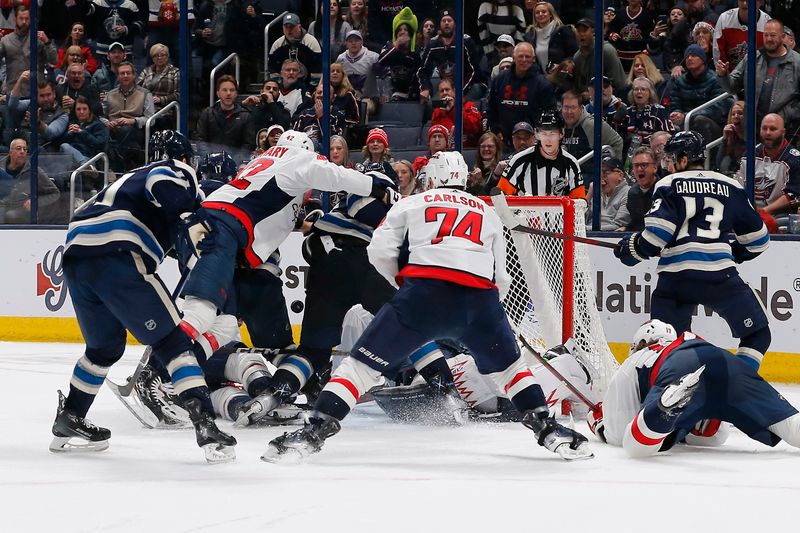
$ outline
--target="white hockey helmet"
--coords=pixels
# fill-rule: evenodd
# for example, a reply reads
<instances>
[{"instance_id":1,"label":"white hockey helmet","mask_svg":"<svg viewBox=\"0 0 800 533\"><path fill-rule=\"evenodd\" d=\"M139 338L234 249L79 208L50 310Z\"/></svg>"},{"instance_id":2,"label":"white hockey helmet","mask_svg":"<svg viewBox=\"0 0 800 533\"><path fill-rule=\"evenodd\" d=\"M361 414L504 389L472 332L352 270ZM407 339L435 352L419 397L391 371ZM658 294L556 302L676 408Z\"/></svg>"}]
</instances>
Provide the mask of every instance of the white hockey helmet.
<instances>
[{"instance_id":1,"label":"white hockey helmet","mask_svg":"<svg viewBox=\"0 0 800 533\"><path fill-rule=\"evenodd\" d=\"M634 335L629 351L629 355L648 346L659 343L670 343L677 339L677 334L673 326L658 319L653 319L646 322L640 326Z\"/></svg>"},{"instance_id":2,"label":"white hockey helmet","mask_svg":"<svg viewBox=\"0 0 800 533\"><path fill-rule=\"evenodd\" d=\"M467 182L469 171L468 167L461 153L454 151L440 151L432 156L423 170L426 178L433 182L430 188L447 187L465 187Z\"/></svg>"},{"instance_id":3,"label":"white hockey helmet","mask_svg":"<svg viewBox=\"0 0 800 533\"><path fill-rule=\"evenodd\" d=\"M305 132L293 130L285 130L280 136L275 146L286 147L290 147L299 148L314 152L314 143Z\"/></svg>"}]
</instances>

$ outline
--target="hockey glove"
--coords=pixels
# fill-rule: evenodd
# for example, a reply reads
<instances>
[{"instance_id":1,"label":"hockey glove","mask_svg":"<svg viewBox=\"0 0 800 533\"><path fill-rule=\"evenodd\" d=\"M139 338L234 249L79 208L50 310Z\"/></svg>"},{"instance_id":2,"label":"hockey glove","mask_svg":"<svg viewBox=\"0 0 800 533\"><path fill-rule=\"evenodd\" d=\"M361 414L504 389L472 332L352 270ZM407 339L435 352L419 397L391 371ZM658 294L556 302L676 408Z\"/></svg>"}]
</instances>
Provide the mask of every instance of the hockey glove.
<instances>
[{"instance_id":1,"label":"hockey glove","mask_svg":"<svg viewBox=\"0 0 800 533\"><path fill-rule=\"evenodd\" d=\"M205 211L202 207L196 211L183 216L177 234L175 248L179 263L184 266L191 268L202 253L211 251L214 247L215 241L215 237L213 233Z\"/></svg>"},{"instance_id":2,"label":"hockey glove","mask_svg":"<svg viewBox=\"0 0 800 533\"><path fill-rule=\"evenodd\" d=\"M603 419L602 402L597 404L597 410L590 410L587 416L587 423L591 432L597 436L601 441L606 442L604 423Z\"/></svg>"},{"instance_id":3,"label":"hockey glove","mask_svg":"<svg viewBox=\"0 0 800 533\"><path fill-rule=\"evenodd\" d=\"M635 243L639 233L632 233L622 238L618 243L614 249L614 254L621 262L627 266L634 266L644 259L635 251Z\"/></svg>"},{"instance_id":4,"label":"hockey glove","mask_svg":"<svg viewBox=\"0 0 800 533\"><path fill-rule=\"evenodd\" d=\"M390 206L397 202L401 197L393 181L383 174L376 172L371 172L367 174L372 180L372 189L370 196L382 201L387 205Z\"/></svg>"},{"instance_id":5,"label":"hockey glove","mask_svg":"<svg viewBox=\"0 0 800 533\"><path fill-rule=\"evenodd\" d=\"M751 252L743 245L737 241L733 241L731 244L731 250L734 261L738 264L748 261L755 258L759 254Z\"/></svg>"}]
</instances>

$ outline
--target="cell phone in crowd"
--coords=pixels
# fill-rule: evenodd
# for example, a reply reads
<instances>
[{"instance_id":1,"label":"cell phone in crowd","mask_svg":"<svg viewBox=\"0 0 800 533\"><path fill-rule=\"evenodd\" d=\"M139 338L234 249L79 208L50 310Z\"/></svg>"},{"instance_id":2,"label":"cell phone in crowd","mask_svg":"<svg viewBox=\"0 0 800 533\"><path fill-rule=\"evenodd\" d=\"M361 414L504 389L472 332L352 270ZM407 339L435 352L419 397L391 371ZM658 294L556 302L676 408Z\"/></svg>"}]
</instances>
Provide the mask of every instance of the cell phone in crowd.
<instances>
[{"instance_id":1,"label":"cell phone in crowd","mask_svg":"<svg viewBox=\"0 0 800 533\"><path fill-rule=\"evenodd\" d=\"M658 23L663 24L667 24L667 19L668 19L667 15L660 15L658 18Z\"/></svg>"}]
</instances>

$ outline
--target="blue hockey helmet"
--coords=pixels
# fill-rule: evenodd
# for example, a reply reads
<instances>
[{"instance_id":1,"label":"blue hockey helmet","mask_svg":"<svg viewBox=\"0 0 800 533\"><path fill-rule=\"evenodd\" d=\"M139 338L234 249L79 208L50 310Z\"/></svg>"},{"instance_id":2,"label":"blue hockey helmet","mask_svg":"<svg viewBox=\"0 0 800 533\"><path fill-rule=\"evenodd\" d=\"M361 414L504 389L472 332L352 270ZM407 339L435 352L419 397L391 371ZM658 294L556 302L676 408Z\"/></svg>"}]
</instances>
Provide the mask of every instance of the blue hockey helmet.
<instances>
[{"instance_id":1,"label":"blue hockey helmet","mask_svg":"<svg viewBox=\"0 0 800 533\"><path fill-rule=\"evenodd\" d=\"M187 137L175 130L155 131L150 138L150 162L160 161L170 159L184 159L191 162L195 153L193 148Z\"/></svg>"},{"instance_id":2,"label":"blue hockey helmet","mask_svg":"<svg viewBox=\"0 0 800 533\"><path fill-rule=\"evenodd\" d=\"M225 151L210 153L203 157L199 166L199 170L203 179L211 179L225 183L229 182L237 174L237 166L235 160Z\"/></svg>"},{"instance_id":3,"label":"blue hockey helmet","mask_svg":"<svg viewBox=\"0 0 800 533\"><path fill-rule=\"evenodd\" d=\"M664 155L673 157L676 162L680 157L687 156L689 163L705 161L706 156L705 151L705 141L701 134L694 131L680 131L672 136L667 142L664 147Z\"/></svg>"}]
</instances>

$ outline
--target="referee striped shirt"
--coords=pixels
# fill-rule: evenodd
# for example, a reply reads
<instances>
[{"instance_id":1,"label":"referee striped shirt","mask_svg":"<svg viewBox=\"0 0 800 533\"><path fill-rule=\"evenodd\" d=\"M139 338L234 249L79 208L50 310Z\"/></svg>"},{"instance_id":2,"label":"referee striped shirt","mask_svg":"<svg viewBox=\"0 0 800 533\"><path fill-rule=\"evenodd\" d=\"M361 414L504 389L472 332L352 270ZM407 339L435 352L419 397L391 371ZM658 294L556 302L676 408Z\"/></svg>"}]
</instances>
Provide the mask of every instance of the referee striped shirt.
<instances>
[{"instance_id":1,"label":"referee striped shirt","mask_svg":"<svg viewBox=\"0 0 800 533\"><path fill-rule=\"evenodd\" d=\"M531 196L569 196L573 198L585 198L585 192L580 167L575 157L562 149L554 160L545 158L540 152L538 143L533 146L518 153L511 158L502 175L499 186L508 194L513 194Z\"/></svg>"}]
</instances>

